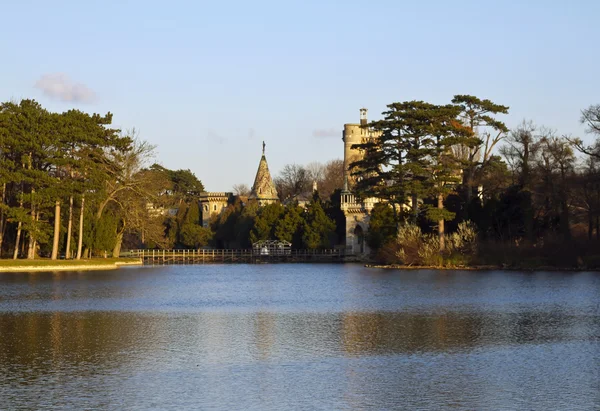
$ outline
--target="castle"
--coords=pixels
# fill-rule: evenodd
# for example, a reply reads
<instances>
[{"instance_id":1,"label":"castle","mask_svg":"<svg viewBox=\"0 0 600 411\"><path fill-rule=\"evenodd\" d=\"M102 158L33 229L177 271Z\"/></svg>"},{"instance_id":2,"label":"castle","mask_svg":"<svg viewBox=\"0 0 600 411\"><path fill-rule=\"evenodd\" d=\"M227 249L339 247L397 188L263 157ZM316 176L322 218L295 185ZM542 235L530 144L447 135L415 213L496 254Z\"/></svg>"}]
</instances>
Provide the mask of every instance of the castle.
<instances>
[{"instance_id":1,"label":"castle","mask_svg":"<svg viewBox=\"0 0 600 411\"><path fill-rule=\"evenodd\" d=\"M263 140L262 155L250 194L246 199L258 202L259 206L263 206L269 204L279 201L278 194L272 179L268 166L265 154L265 144ZM212 215L221 213L234 198L233 192L204 192L200 194L200 207L202 218L202 226L208 227Z\"/></svg>"},{"instance_id":2,"label":"castle","mask_svg":"<svg viewBox=\"0 0 600 411\"><path fill-rule=\"evenodd\" d=\"M352 192L354 180L350 170L350 164L362 158L363 154L361 150L351 148L356 144L365 143L377 137L379 133L368 128L367 108L360 108L360 122L344 124L342 139L344 144L344 186L341 192L341 209L345 217L345 247L348 254L364 255L370 252L365 240L365 235L368 231L369 225L370 213L374 206L379 200L375 198L369 198L359 201ZM252 188L247 200L256 201L262 206L279 201L278 194L270 173L265 154L265 143L263 142L262 154ZM200 206L202 217L202 226L207 227L213 215L221 213L235 197L232 192L203 192L200 196Z\"/></svg>"},{"instance_id":3,"label":"castle","mask_svg":"<svg viewBox=\"0 0 600 411\"><path fill-rule=\"evenodd\" d=\"M344 143L344 186L341 193L341 208L345 217L345 245L347 253L360 255L369 254L370 250L365 240L365 236L369 228L370 213L375 204L380 200L376 198L367 198L361 201L356 198L352 191L355 180L351 174L350 165L354 162L363 158L364 154L361 150L352 148L353 145L366 143L380 135L380 132L368 128L367 112L367 108L360 108L360 124L352 123L344 124L344 127L342 139Z\"/></svg>"}]
</instances>

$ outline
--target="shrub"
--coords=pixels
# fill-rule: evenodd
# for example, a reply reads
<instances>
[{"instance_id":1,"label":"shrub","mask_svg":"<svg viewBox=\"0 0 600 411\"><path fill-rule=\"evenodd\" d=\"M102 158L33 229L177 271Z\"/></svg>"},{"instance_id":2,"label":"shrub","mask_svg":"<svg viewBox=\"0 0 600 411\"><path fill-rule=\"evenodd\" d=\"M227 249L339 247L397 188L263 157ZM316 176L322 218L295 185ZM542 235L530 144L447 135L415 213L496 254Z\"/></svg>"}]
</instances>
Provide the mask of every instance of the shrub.
<instances>
[{"instance_id":1,"label":"shrub","mask_svg":"<svg viewBox=\"0 0 600 411\"><path fill-rule=\"evenodd\" d=\"M395 239L385 244L378 252L377 260L389 264L403 264L409 266L415 265L424 266L449 266L464 265L470 263L477 251L477 232L473 223L469 222L464 222L459 224L456 232L446 236L446 249L440 253L440 244L438 235L424 234L418 226L413 224L406 224L400 227Z\"/></svg>"}]
</instances>

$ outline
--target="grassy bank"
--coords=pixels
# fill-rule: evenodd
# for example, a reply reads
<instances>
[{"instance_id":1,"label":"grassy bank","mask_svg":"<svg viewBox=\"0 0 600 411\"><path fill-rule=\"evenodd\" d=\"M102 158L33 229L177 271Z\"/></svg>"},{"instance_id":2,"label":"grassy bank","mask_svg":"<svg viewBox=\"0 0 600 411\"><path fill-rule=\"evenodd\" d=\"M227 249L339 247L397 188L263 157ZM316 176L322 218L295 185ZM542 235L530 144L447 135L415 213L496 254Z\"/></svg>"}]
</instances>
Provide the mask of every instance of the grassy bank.
<instances>
[{"instance_id":1,"label":"grassy bank","mask_svg":"<svg viewBox=\"0 0 600 411\"><path fill-rule=\"evenodd\" d=\"M114 269L124 265L141 265L141 260L133 258L104 258L73 260L53 260L40 258L33 260L24 260L0 259L0 272L36 271L81 270L91 270Z\"/></svg>"}]
</instances>

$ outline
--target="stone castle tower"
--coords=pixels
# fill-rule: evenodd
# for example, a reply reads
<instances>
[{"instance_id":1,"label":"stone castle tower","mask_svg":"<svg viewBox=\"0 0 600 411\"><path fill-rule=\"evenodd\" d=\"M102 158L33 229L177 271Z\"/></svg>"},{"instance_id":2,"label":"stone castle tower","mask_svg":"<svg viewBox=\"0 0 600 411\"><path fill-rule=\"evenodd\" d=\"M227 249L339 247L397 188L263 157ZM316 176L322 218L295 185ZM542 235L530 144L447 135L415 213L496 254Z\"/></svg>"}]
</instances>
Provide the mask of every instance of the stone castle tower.
<instances>
[{"instance_id":1,"label":"stone castle tower","mask_svg":"<svg viewBox=\"0 0 600 411\"><path fill-rule=\"evenodd\" d=\"M279 201L278 194L270 174L265 154L265 144L263 140L263 150L254 182L250 195L247 199L257 201L261 206Z\"/></svg>"},{"instance_id":2,"label":"stone castle tower","mask_svg":"<svg viewBox=\"0 0 600 411\"><path fill-rule=\"evenodd\" d=\"M356 198L352 191L353 184L355 180L351 173L350 167L351 163L360 160L365 155L360 149L353 149L351 145L365 143L379 136L380 132L372 130L367 127L368 122L367 117L367 108L360 108L360 123L356 124L354 123L344 124L343 136L344 148L344 185L341 195L341 209L344 214L346 228L345 233L345 246L348 253L360 256L369 254L370 250L365 240L365 236L369 228L370 213L374 206L380 200L375 198L370 198L359 200Z\"/></svg>"},{"instance_id":3,"label":"stone castle tower","mask_svg":"<svg viewBox=\"0 0 600 411\"><path fill-rule=\"evenodd\" d=\"M364 154L358 149L352 149L352 145L365 143L381 134L379 132L372 130L367 127L368 122L367 115L368 110L365 108L360 108L360 123L352 123L344 124L343 136L342 139L344 143L344 167L345 173L344 178L348 180L349 189L350 187L351 189L355 180L351 175L350 164L361 159Z\"/></svg>"}]
</instances>

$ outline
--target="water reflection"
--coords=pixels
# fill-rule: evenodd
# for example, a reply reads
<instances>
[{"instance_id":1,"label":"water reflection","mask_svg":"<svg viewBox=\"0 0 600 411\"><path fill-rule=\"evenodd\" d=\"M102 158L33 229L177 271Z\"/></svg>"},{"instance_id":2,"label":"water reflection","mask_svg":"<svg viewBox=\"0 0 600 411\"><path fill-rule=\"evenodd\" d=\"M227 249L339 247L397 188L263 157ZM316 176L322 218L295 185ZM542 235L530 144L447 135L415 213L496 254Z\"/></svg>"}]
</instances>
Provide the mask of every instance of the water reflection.
<instances>
[{"instance_id":1,"label":"water reflection","mask_svg":"<svg viewBox=\"0 0 600 411\"><path fill-rule=\"evenodd\" d=\"M592 275L488 276L486 281L468 274L450 273L441 278L433 272L420 277L366 272L353 267L333 266L330 277L318 272L269 271L239 272L227 278L213 272L180 272L153 270L127 277L109 273L94 276L83 274L50 274L0 278L0 409L23 410L54 409L209 409L228 410L332 409L351 410L376 409L592 409L600 407L600 309L597 297L598 278Z\"/></svg>"}]
</instances>

